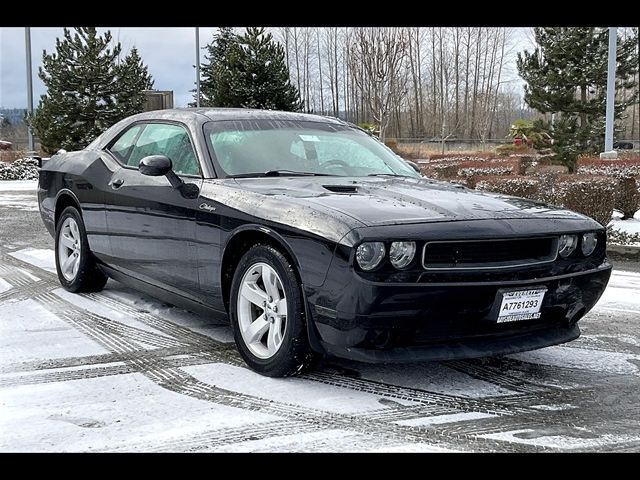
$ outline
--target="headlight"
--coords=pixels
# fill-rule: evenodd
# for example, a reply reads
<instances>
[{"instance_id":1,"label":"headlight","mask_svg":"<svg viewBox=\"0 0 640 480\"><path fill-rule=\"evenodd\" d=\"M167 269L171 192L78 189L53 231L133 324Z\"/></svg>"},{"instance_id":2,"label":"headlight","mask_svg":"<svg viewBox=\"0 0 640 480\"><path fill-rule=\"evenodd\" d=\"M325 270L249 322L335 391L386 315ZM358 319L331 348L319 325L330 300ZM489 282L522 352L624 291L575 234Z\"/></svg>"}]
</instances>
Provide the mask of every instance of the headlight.
<instances>
[{"instance_id":1,"label":"headlight","mask_svg":"<svg viewBox=\"0 0 640 480\"><path fill-rule=\"evenodd\" d=\"M390 247L389 254L390 260L393 266L398 269L402 269L409 265L415 256L416 248L416 243L412 241L401 241L399 242L393 242Z\"/></svg>"},{"instance_id":2,"label":"headlight","mask_svg":"<svg viewBox=\"0 0 640 480\"><path fill-rule=\"evenodd\" d=\"M381 263L384 258L385 252L385 245L381 242L366 242L359 246L356 251L356 259L359 266L366 271L370 271L376 268Z\"/></svg>"},{"instance_id":3,"label":"headlight","mask_svg":"<svg viewBox=\"0 0 640 480\"><path fill-rule=\"evenodd\" d=\"M578 238L576 235L561 235L559 242L559 251L558 249L559 255L563 258L567 258L574 251L577 246Z\"/></svg>"},{"instance_id":4,"label":"headlight","mask_svg":"<svg viewBox=\"0 0 640 480\"><path fill-rule=\"evenodd\" d=\"M593 232L583 234L582 239L581 249L584 256L588 256L593 253L597 245L597 234Z\"/></svg>"}]
</instances>

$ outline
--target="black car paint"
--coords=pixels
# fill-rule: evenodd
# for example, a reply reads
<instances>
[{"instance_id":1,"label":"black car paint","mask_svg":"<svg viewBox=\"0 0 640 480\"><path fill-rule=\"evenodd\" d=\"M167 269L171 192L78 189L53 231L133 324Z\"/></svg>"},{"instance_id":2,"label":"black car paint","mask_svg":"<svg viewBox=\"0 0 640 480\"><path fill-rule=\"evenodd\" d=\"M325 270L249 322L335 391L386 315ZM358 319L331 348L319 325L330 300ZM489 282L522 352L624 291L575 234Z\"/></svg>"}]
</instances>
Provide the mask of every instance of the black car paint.
<instances>
[{"instance_id":1,"label":"black car paint","mask_svg":"<svg viewBox=\"0 0 640 480\"><path fill-rule=\"evenodd\" d=\"M522 199L472 191L456 185L409 177L312 177L216 178L216 162L203 137L203 125L210 121L293 118L321 122L343 122L304 114L227 109L203 110L150 111L119 122L82 151L55 155L41 171L38 195L42 218L51 235L62 205L75 202L82 211L90 246L104 270L118 280L221 321L226 320L229 272L223 268L236 248L250 239L271 242L285 251L298 271L307 304L308 327L312 346L336 355L368 361L409 360L504 353L564 342L580 334L576 321L594 306L606 286L611 270L605 256L603 227L591 219L564 209ZM600 249L589 258L560 259L545 266L511 268L501 272L427 273L416 263L404 271L361 272L354 264L354 249L363 241L512 238L552 235L598 230L601 238ZM123 166L104 148L127 127L145 120L178 123L188 128L204 178L182 177L183 181L196 185L200 192L198 198L186 198L163 177L143 176L137 169ZM549 290L543 306L543 320L499 326L488 316L501 288L510 287L544 286Z\"/></svg>"}]
</instances>

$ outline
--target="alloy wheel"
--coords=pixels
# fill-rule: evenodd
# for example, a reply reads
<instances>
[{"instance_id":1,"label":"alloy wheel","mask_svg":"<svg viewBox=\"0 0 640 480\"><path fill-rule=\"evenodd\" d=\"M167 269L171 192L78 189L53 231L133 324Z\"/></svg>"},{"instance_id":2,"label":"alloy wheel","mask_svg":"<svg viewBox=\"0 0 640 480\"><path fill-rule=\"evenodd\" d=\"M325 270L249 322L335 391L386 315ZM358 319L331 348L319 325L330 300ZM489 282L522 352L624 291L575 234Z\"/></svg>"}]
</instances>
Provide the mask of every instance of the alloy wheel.
<instances>
[{"instance_id":1,"label":"alloy wheel","mask_svg":"<svg viewBox=\"0 0 640 480\"><path fill-rule=\"evenodd\" d=\"M243 341L252 354L261 359L268 359L274 356L281 347L286 329L287 313L287 299L280 277L273 267L265 263L259 262L247 269L241 281L237 304L238 322Z\"/></svg>"}]
</instances>

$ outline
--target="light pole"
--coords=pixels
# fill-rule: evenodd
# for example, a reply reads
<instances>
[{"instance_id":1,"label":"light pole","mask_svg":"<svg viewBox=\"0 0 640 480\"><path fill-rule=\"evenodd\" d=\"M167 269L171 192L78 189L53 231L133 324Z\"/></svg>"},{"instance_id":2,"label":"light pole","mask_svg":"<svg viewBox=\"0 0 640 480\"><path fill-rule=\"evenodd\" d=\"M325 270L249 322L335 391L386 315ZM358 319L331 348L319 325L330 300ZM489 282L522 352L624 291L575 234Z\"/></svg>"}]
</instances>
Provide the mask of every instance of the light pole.
<instances>
[{"instance_id":1,"label":"light pole","mask_svg":"<svg viewBox=\"0 0 640 480\"><path fill-rule=\"evenodd\" d=\"M33 96L32 73L31 43L30 27L25 27L25 38L26 60L27 88L27 106L30 118L33 114ZM28 147L31 152L34 150L34 142L32 129L30 123L28 126Z\"/></svg>"},{"instance_id":2,"label":"light pole","mask_svg":"<svg viewBox=\"0 0 640 480\"><path fill-rule=\"evenodd\" d=\"M613 148L614 117L615 95L615 78L616 62L617 40L617 27L609 27L609 38L608 63L607 86L606 109L606 118L605 139L604 152L600 154L600 158L617 158L617 153Z\"/></svg>"},{"instance_id":3,"label":"light pole","mask_svg":"<svg viewBox=\"0 0 640 480\"><path fill-rule=\"evenodd\" d=\"M200 50L199 45L199 27L195 27L195 34L196 56L196 106L200 108L200 71L199 50Z\"/></svg>"}]
</instances>

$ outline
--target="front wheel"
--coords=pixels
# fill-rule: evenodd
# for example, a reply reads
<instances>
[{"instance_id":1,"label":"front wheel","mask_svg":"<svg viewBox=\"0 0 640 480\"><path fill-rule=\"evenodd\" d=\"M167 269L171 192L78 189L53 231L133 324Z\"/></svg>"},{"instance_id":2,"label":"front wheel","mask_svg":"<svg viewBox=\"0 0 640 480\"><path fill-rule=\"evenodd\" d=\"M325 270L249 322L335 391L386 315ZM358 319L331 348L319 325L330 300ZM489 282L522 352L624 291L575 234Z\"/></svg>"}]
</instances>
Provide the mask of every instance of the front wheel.
<instances>
[{"instance_id":1,"label":"front wheel","mask_svg":"<svg viewBox=\"0 0 640 480\"><path fill-rule=\"evenodd\" d=\"M263 375L275 377L289 376L303 371L313 363L314 355L309 348L304 316L304 307L299 283L293 267L284 255L270 245L255 245L243 256L236 269L231 287L230 310L231 322L237 347L245 362L254 370Z\"/></svg>"},{"instance_id":2,"label":"front wheel","mask_svg":"<svg viewBox=\"0 0 640 480\"><path fill-rule=\"evenodd\" d=\"M73 207L67 207L61 214L56 226L55 249L56 267L59 280L62 286L70 292L93 292L102 290L107 281L107 277L97 268L95 260L90 250L83 221L79 211Z\"/></svg>"}]
</instances>

